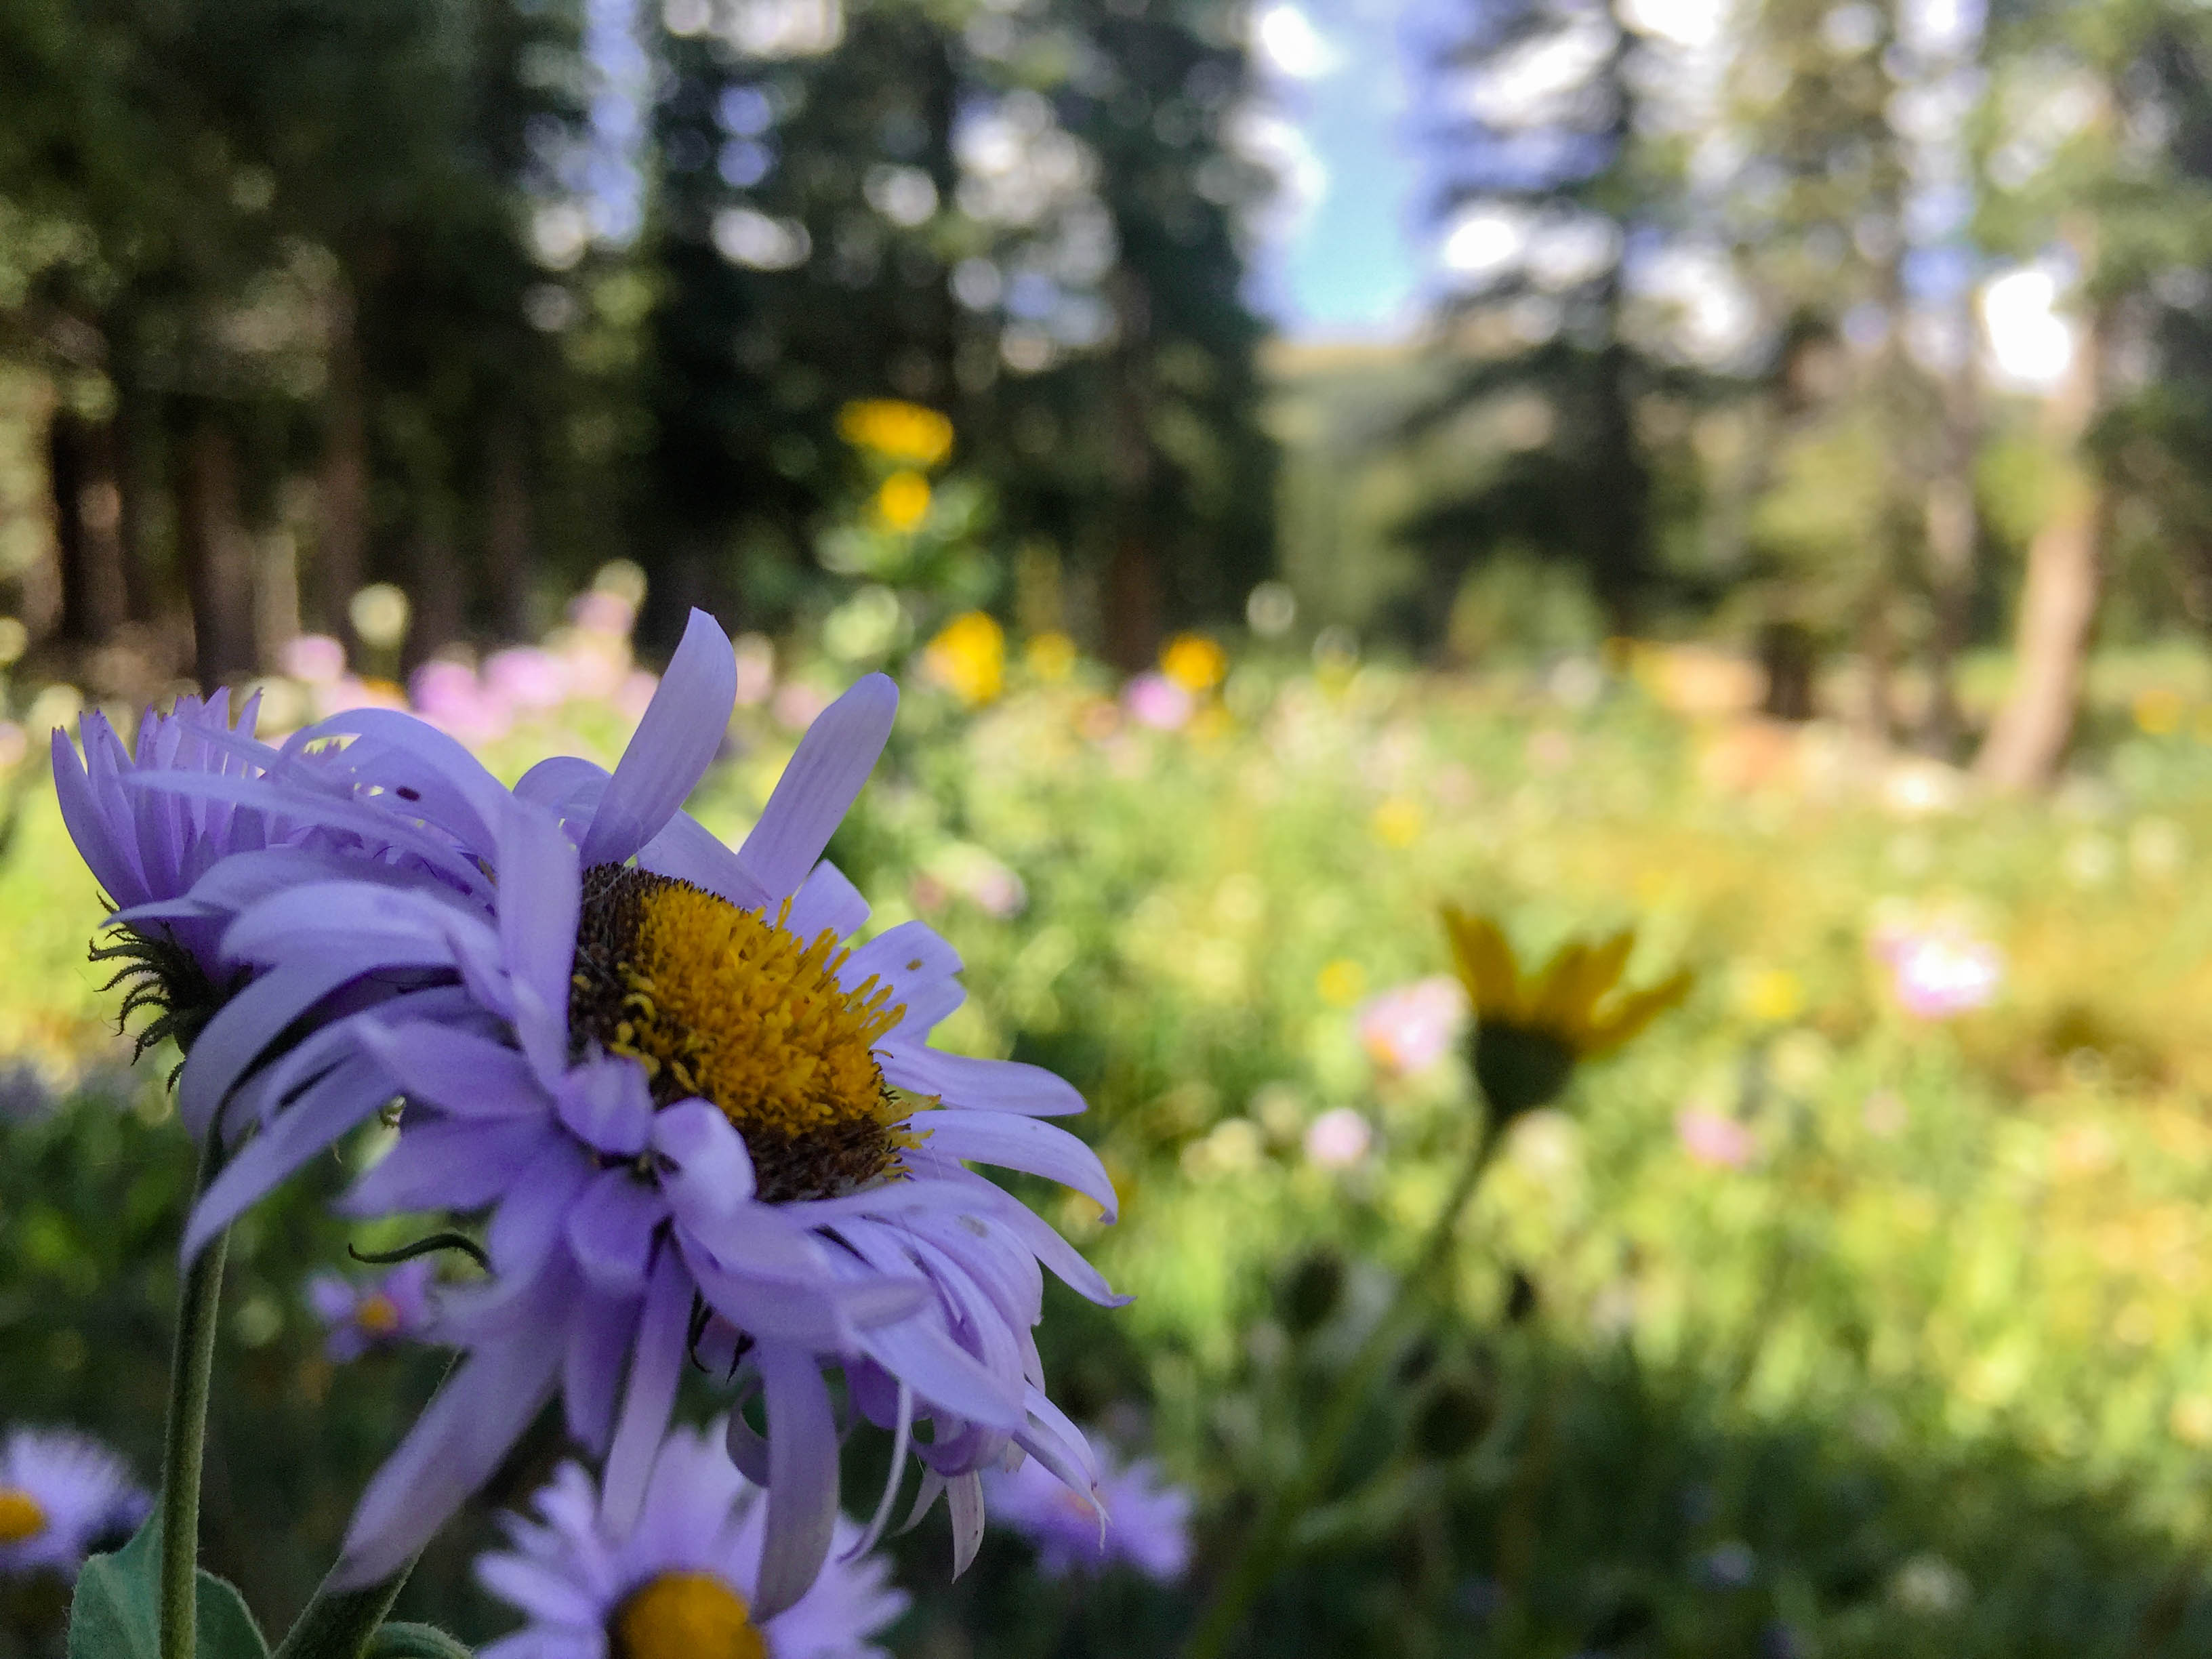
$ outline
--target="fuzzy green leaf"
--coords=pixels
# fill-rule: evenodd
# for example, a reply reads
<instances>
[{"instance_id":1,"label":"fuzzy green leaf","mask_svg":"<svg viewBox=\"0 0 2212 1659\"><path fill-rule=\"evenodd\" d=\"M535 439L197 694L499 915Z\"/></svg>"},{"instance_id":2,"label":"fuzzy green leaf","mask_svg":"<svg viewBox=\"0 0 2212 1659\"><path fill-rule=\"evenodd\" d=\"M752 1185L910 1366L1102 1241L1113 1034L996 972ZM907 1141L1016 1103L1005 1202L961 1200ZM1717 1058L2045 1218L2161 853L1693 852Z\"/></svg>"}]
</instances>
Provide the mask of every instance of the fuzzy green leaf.
<instances>
[{"instance_id":1,"label":"fuzzy green leaf","mask_svg":"<svg viewBox=\"0 0 2212 1659\"><path fill-rule=\"evenodd\" d=\"M72 1601L67 1644L68 1659L159 1659L159 1582L161 1526L158 1506L138 1532L119 1552L90 1557L79 1573ZM266 1659L267 1646L240 1594L228 1583L203 1570L198 1573L196 1607L196 1659Z\"/></svg>"},{"instance_id":2,"label":"fuzzy green leaf","mask_svg":"<svg viewBox=\"0 0 2212 1659\"><path fill-rule=\"evenodd\" d=\"M392 1623L381 1626L372 1637L364 1651L363 1659L471 1659L471 1650L443 1631L431 1626L411 1623Z\"/></svg>"}]
</instances>

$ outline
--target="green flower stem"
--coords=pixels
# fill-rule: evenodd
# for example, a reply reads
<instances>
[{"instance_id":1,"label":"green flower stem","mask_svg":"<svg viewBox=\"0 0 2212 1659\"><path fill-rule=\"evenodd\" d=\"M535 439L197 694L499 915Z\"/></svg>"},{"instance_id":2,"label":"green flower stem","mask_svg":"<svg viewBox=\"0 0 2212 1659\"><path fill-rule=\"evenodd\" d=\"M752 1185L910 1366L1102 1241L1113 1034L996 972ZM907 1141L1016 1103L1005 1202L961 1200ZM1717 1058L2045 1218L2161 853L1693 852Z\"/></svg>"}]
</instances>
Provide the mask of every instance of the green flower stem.
<instances>
[{"instance_id":1,"label":"green flower stem","mask_svg":"<svg viewBox=\"0 0 2212 1659\"><path fill-rule=\"evenodd\" d=\"M182 1275L163 1457L161 1498L162 1528L160 1573L159 1635L161 1659L194 1659L199 1501L212 1365L228 1241L228 1230L216 1236ZM201 1157L194 1200L212 1181L222 1162L219 1135L210 1133Z\"/></svg>"},{"instance_id":2,"label":"green flower stem","mask_svg":"<svg viewBox=\"0 0 2212 1659\"><path fill-rule=\"evenodd\" d=\"M357 1589L334 1589L325 1577L270 1659L360 1659L368 1653L420 1558L420 1551L391 1577L374 1584ZM448 1364L440 1388L448 1383L459 1363L459 1355ZM414 1632L427 1628L410 1626L393 1628Z\"/></svg>"},{"instance_id":3,"label":"green flower stem","mask_svg":"<svg viewBox=\"0 0 2212 1659\"><path fill-rule=\"evenodd\" d=\"M411 1559L397 1574L378 1583L357 1589L333 1590L326 1584L319 1588L270 1659L361 1659L383 1625L416 1563Z\"/></svg>"},{"instance_id":4,"label":"green flower stem","mask_svg":"<svg viewBox=\"0 0 2212 1659\"><path fill-rule=\"evenodd\" d=\"M1501 1143L1505 1116L1492 1109L1485 1112L1482 1126L1451 1191L1429 1229L1412 1269L1400 1279L1391 1301L1340 1378L1293 1477L1270 1498L1219 1583L1184 1650L1184 1659L1221 1659L1254 1602L1279 1570L1300 1516L1317 1503L1335 1474L1344 1447L1375 1383L1398 1352L1413 1310L1415 1288L1430 1284L1450 1255L1459 1222Z\"/></svg>"}]
</instances>

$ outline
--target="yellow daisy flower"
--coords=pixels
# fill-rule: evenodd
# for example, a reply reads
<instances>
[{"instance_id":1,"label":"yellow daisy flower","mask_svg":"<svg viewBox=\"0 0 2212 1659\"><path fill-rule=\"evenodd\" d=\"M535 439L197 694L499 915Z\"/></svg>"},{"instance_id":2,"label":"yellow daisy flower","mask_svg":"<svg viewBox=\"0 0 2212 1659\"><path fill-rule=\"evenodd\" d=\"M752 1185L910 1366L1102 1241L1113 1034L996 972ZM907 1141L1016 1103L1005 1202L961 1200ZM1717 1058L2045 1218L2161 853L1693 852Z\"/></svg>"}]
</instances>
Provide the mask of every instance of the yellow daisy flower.
<instances>
[{"instance_id":1,"label":"yellow daisy flower","mask_svg":"<svg viewBox=\"0 0 2212 1659\"><path fill-rule=\"evenodd\" d=\"M1443 914L1459 973L1476 1015L1475 1067L1479 1080L1497 1109L1506 1116L1546 1103L1563 1091L1576 1065L1614 1053L1687 995L1694 977L1686 969L1644 990L1621 991L1619 987L1634 945L1634 930L1625 930L1595 945L1571 939L1534 975L1524 974L1510 942L1494 921L1445 906Z\"/></svg>"}]
</instances>

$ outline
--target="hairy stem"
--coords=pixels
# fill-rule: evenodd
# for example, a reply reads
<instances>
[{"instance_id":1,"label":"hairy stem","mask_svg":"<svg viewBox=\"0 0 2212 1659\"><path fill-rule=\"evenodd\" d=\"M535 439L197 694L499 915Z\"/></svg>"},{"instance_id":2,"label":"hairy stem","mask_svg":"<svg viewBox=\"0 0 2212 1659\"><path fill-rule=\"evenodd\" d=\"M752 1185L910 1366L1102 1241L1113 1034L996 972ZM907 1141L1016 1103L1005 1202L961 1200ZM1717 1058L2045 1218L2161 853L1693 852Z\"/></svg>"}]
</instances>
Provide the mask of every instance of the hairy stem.
<instances>
[{"instance_id":1,"label":"hairy stem","mask_svg":"<svg viewBox=\"0 0 2212 1659\"><path fill-rule=\"evenodd\" d=\"M1299 1517L1317 1503L1334 1477L1345 1445L1376 1381L1394 1358L1404 1338L1417 1288L1431 1282L1448 1261L1462 1217L1502 1139L1503 1115L1493 1109L1486 1111L1480 1128L1447 1199L1431 1224L1411 1270L1399 1279L1391 1301L1340 1377L1293 1477L1271 1497L1219 1582L1184 1650L1184 1659L1221 1659L1253 1604L1278 1571Z\"/></svg>"},{"instance_id":2,"label":"hairy stem","mask_svg":"<svg viewBox=\"0 0 2212 1659\"><path fill-rule=\"evenodd\" d=\"M356 1589L331 1590L327 1584L319 1588L270 1659L360 1659L384 1623L413 1568L412 1559L397 1574L378 1583Z\"/></svg>"},{"instance_id":3,"label":"hairy stem","mask_svg":"<svg viewBox=\"0 0 2212 1659\"><path fill-rule=\"evenodd\" d=\"M162 1468L159 1631L161 1659L194 1659L199 1501L214 1349L228 1241L228 1230L212 1238L181 1277ZM220 1137L211 1132L202 1152L195 1197L204 1191L221 1164Z\"/></svg>"},{"instance_id":4,"label":"hairy stem","mask_svg":"<svg viewBox=\"0 0 2212 1659\"><path fill-rule=\"evenodd\" d=\"M419 1551L392 1576L373 1585L355 1589L334 1589L325 1578L270 1659L363 1659L420 1558ZM441 1389L450 1379L459 1362L458 1356L447 1368ZM414 1632L426 1627L410 1626L404 1629Z\"/></svg>"}]
</instances>

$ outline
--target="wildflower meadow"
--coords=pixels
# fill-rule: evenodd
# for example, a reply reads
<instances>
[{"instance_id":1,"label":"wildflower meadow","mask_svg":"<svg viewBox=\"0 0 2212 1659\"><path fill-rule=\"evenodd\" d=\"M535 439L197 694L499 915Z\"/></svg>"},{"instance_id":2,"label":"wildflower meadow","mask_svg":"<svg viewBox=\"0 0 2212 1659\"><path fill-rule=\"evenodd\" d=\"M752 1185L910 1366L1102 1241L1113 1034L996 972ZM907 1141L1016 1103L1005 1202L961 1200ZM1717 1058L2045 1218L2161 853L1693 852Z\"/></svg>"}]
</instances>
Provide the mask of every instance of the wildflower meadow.
<instances>
[{"instance_id":1,"label":"wildflower meadow","mask_svg":"<svg viewBox=\"0 0 2212 1659\"><path fill-rule=\"evenodd\" d=\"M697 624L660 678L631 659L635 575L611 568L545 643L380 687L310 641L259 696L259 748L225 708L85 711L83 747L21 745L1 888L9 1074L0 1134L0 1603L9 1654L169 1653L161 1516L179 1512L171 1340L179 1304L205 1358L197 1650L384 1653L845 1655L2189 1653L2212 1637L2192 1564L2209 1518L2194 1463L2212 1442L2212 1346L2199 1268L2211 1038L2198 994L2212 930L2197 879L2212 746L2109 690L2096 768L2051 800L2000 800L1830 726L1774 727L1680 696L1693 656L1654 646L1459 678L1193 635L1133 680L977 616L920 642L894 684L821 650Z\"/></svg>"}]
</instances>

